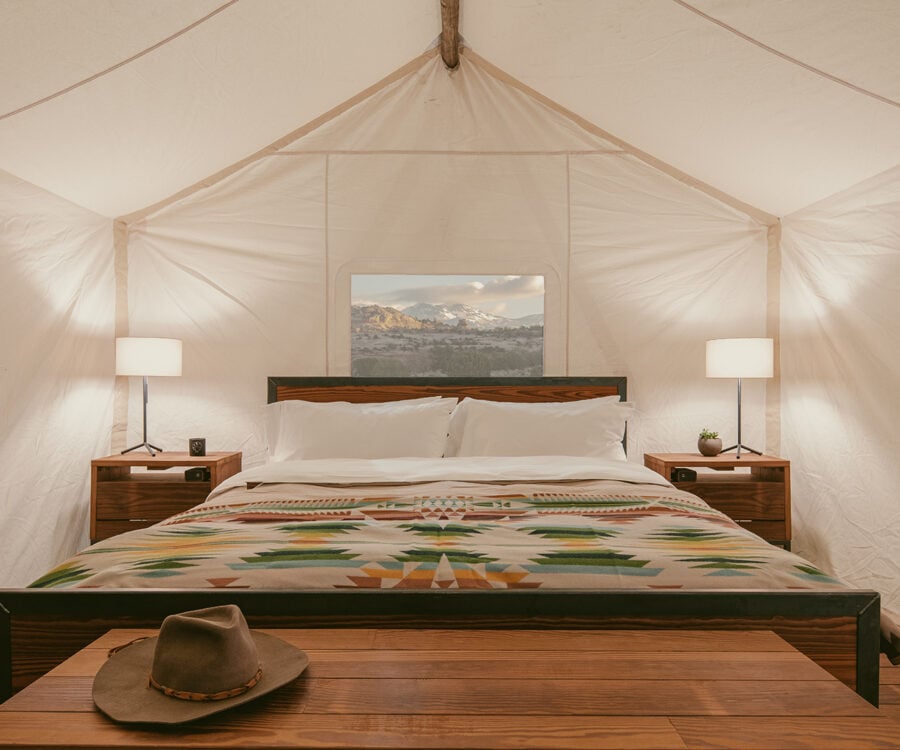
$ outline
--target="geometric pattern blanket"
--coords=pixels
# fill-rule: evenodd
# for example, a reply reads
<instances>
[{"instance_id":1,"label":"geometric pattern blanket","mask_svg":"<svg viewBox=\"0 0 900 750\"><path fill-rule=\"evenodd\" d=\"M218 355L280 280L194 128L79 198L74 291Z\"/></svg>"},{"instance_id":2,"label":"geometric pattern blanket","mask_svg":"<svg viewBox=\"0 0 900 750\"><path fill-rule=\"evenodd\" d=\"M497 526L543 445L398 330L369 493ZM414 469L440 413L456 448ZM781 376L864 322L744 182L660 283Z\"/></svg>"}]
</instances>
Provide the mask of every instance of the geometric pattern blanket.
<instances>
[{"instance_id":1,"label":"geometric pattern blanket","mask_svg":"<svg viewBox=\"0 0 900 750\"><path fill-rule=\"evenodd\" d=\"M560 483L491 483L448 481L384 487L332 487L279 484L254 489L238 488L158 524L104 540L80 552L30 585L39 588L126 588L437 589L838 589L846 587L798 556L763 541L693 495L668 487L603 480Z\"/></svg>"}]
</instances>

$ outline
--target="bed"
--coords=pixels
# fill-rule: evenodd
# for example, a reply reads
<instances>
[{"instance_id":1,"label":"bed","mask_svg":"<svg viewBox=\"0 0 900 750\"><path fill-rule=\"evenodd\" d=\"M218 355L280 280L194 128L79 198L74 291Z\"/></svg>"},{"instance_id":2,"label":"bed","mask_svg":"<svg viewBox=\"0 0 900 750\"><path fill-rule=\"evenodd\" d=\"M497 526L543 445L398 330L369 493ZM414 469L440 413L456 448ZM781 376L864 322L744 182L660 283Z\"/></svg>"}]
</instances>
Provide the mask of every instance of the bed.
<instances>
[{"instance_id":1,"label":"bed","mask_svg":"<svg viewBox=\"0 0 900 750\"><path fill-rule=\"evenodd\" d=\"M662 628L771 629L875 704L878 696L879 594L850 588L795 555L764 542L707 505L624 456L624 428L628 413L625 378L449 379L268 378L269 463L237 474L214 490L205 503L148 528L102 541L61 564L24 590L0 590L0 641L4 646L0 675L6 693L19 689L109 628L157 625L166 614L224 602L239 604L253 627L337 626L657 629Z\"/></svg>"}]
</instances>

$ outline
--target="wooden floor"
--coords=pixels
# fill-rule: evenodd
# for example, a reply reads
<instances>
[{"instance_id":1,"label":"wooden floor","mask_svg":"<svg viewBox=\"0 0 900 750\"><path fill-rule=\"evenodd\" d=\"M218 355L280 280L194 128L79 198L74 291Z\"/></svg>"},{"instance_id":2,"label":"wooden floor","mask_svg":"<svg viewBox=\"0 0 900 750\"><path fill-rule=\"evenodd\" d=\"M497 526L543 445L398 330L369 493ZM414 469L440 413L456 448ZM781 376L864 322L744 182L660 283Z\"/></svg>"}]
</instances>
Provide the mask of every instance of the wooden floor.
<instances>
[{"instance_id":1,"label":"wooden floor","mask_svg":"<svg viewBox=\"0 0 900 750\"><path fill-rule=\"evenodd\" d=\"M154 631L128 630L112 631L0 706L0 748L46 747L263 748L297 747L340 748L500 748L601 750L605 748L679 749L694 748L857 750L900 747L900 669L882 661L882 708L875 708L771 632L631 631L454 631L377 629L268 631L306 650L312 663L306 673L286 688L235 710L194 723L164 730L116 725L94 710L90 695L92 679L110 648Z\"/></svg>"},{"instance_id":2,"label":"wooden floor","mask_svg":"<svg viewBox=\"0 0 900 750\"><path fill-rule=\"evenodd\" d=\"M891 716L900 721L900 666L893 666L882 653L880 665L880 703L884 713Z\"/></svg>"}]
</instances>

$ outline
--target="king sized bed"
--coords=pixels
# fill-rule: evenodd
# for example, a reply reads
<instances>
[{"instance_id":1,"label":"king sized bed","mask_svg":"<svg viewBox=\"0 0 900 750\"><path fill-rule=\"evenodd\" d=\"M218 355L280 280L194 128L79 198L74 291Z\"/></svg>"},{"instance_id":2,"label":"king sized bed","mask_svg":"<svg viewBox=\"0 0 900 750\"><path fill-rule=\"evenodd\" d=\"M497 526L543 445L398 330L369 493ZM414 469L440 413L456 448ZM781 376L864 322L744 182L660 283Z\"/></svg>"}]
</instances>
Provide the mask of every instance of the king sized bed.
<instances>
[{"instance_id":1,"label":"king sized bed","mask_svg":"<svg viewBox=\"0 0 900 750\"><path fill-rule=\"evenodd\" d=\"M23 590L0 590L4 688L17 690L110 627L156 625L169 613L225 602L238 604L255 627L324 626L673 629L772 629L872 702L877 702L879 601L877 593L849 588L796 555L766 543L699 499L624 456L624 432L629 412L623 378L439 379L270 378L266 423L268 462L228 478L200 505L150 527L107 539L68 559Z\"/></svg>"}]
</instances>

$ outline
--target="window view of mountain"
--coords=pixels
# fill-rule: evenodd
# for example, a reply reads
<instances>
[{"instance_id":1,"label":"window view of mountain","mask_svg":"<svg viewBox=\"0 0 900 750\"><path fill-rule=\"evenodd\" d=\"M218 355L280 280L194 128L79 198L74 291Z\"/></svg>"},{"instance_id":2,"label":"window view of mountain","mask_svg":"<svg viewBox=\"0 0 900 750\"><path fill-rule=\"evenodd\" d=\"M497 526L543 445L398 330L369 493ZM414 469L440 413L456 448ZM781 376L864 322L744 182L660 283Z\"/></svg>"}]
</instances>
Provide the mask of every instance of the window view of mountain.
<instances>
[{"instance_id":1,"label":"window view of mountain","mask_svg":"<svg viewBox=\"0 0 900 750\"><path fill-rule=\"evenodd\" d=\"M391 376L540 376L543 372L543 313L538 313L510 319L463 303L430 303L420 302L400 309L376 304L353 304L351 311L351 371L354 376L386 377Z\"/></svg>"}]
</instances>

